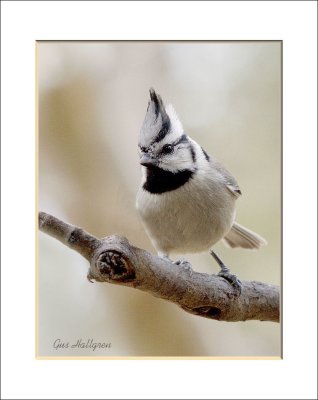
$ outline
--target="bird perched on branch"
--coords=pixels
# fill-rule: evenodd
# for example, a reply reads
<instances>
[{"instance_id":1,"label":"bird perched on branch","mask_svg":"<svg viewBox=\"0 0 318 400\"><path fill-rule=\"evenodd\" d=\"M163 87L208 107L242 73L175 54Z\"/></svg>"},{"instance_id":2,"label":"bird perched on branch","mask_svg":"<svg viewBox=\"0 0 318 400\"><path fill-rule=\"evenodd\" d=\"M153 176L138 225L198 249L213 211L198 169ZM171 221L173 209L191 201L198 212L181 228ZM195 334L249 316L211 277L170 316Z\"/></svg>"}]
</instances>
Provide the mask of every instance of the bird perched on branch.
<instances>
[{"instance_id":1,"label":"bird perched on branch","mask_svg":"<svg viewBox=\"0 0 318 400\"><path fill-rule=\"evenodd\" d=\"M235 275L231 274L229 269L212 250L213 245L222 239L231 247L240 247L250 249L256 249L267 243L262 237L235 222L235 202L241 195L240 189L234 177L213 157L207 154L205 150L185 133L181 123L173 107L169 105L165 107L161 98L154 90L150 88L150 99L144 121L139 136L139 147L140 163L142 167L142 179L140 188L137 195L136 205L148 234L159 256L166 258L172 253L188 253L201 252L209 250L221 268L219 275L231 283L237 290L241 290L241 282ZM186 263L184 260L176 263Z\"/></svg>"}]
</instances>

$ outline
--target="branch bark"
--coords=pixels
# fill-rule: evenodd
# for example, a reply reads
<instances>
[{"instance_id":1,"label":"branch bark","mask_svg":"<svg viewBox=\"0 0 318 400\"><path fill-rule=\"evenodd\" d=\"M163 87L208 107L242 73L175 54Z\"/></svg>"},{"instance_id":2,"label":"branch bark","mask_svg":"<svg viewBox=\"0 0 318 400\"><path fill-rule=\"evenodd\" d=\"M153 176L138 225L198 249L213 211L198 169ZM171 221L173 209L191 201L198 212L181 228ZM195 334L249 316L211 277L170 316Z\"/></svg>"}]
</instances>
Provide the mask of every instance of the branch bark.
<instances>
[{"instance_id":1,"label":"branch bark","mask_svg":"<svg viewBox=\"0 0 318 400\"><path fill-rule=\"evenodd\" d=\"M78 252L89 261L90 265L87 276L90 281L105 282L132 287L150 293L155 296L173 302L189 313L212 319L224 321L236 321L255 320L279 322L280 298L279 287L254 281L250 282L242 282L242 289L240 297L228 282L219 276L195 272L192 268L174 264L168 261L155 256L144 250L131 245L126 238L115 235L99 239L80 228L66 223L47 213L39 212L39 230L55 238L72 249Z\"/></svg>"}]
</instances>

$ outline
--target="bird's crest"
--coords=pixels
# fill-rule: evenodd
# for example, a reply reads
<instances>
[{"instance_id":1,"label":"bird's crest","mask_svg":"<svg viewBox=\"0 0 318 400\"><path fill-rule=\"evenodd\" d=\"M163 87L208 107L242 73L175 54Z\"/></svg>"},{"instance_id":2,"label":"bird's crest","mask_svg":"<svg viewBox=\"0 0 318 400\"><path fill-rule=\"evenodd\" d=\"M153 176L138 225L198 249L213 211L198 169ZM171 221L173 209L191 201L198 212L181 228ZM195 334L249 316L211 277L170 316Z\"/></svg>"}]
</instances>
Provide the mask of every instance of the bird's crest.
<instances>
[{"instance_id":1,"label":"bird's crest","mask_svg":"<svg viewBox=\"0 0 318 400\"><path fill-rule=\"evenodd\" d=\"M150 88L150 101L149 99L146 115L139 136L139 146L146 148L156 143L160 142L168 135L172 135L171 140L175 140L177 138L182 136L183 132L183 127L172 105L165 106L160 95L152 88Z\"/></svg>"}]
</instances>

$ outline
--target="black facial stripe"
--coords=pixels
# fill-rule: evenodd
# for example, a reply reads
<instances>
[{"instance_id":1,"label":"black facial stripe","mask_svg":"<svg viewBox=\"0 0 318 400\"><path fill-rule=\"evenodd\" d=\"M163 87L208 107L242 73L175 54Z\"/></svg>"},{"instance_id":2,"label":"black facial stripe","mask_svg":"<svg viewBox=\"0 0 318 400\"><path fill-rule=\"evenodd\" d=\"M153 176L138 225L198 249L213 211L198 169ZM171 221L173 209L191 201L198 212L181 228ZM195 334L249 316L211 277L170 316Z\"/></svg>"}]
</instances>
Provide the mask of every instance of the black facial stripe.
<instances>
[{"instance_id":1,"label":"black facial stripe","mask_svg":"<svg viewBox=\"0 0 318 400\"><path fill-rule=\"evenodd\" d=\"M143 186L144 189L153 194L161 194L167 192L172 191L182 186L188 182L193 175L193 172L189 170L182 170L175 173L161 169L157 167L147 168L147 176L146 181Z\"/></svg>"},{"instance_id":2,"label":"black facial stripe","mask_svg":"<svg viewBox=\"0 0 318 400\"><path fill-rule=\"evenodd\" d=\"M182 136L173 143L173 145L177 145L182 143L186 143L188 142L188 138L187 135L183 134Z\"/></svg>"},{"instance_id":3,"label":"black facial stripe","mask_svg":"<svg viewBox=\"0 0 318 400\"><path fill-rule=\"evenodd\" d=\"M201 149L207 161L211 160L210 159L209 155L205 152L205 151L201 146Z\"/></svg>"},{"instance_id":4,"label":"black facial stripe","mask_svg":"<svg viewBox=\"0 0 318 400\"><path fill-rule=\"evenodd\" d=\"M152 144L157 143L164 139L164 138L169 132L171 124L170 120L167 114L161 114L163 119L162 126L159 132L153 141Z\"/></svg>"}]
</instances>

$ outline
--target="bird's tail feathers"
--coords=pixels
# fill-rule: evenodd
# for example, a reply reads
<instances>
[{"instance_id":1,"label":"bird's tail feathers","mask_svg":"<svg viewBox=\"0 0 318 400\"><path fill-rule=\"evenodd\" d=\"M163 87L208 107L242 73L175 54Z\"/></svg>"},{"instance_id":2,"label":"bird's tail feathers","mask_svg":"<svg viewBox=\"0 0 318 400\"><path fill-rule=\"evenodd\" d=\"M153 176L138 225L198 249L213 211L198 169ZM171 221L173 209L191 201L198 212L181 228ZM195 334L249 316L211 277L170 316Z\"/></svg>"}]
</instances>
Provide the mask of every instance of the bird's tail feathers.
<instances>
[{"instance_id":1,"label":"bird's tail feathers","mask_svg":"<svg viewBox=\"0 0 318 400\"><path fill-rule=\"evenodd\" d=\"M258 249L262 246L267 244L266 240L259 235L250 230L235 222L234 221L232 228L224 238L226 244L233 248L238 247L249 249Z\"/></svg>"}]
</instances>

